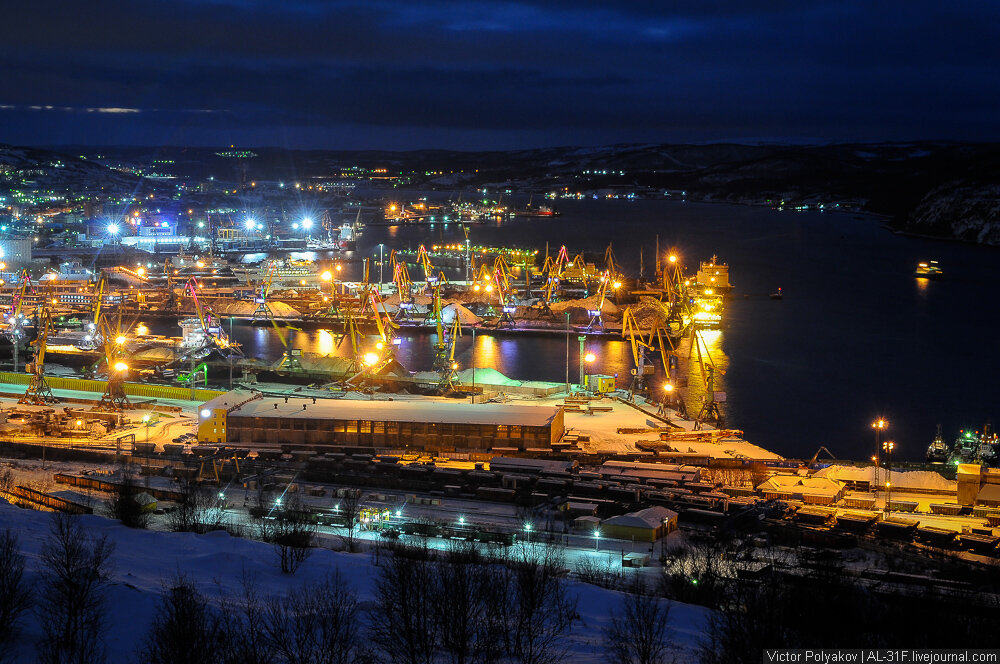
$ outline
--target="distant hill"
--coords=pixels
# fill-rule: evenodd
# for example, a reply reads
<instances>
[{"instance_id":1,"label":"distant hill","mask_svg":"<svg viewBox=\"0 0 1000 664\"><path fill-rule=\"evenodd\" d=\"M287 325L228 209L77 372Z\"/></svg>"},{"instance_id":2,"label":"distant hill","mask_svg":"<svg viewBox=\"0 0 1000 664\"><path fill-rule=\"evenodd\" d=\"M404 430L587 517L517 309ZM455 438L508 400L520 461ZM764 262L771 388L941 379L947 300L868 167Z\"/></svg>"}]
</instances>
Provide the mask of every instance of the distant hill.
<instances>
[{"instance_id":1,"label":"distant hill","mask_svg":"<svg viewBox=\"0 0 1000 664\"><path fill-rule=\"evenodd\" d=\"M405 152L367 151L289 150L278 148L252 148L252 159L234 160L228 148L101 148L102 161L145 166L169 161L172 173L182 178L238 180L240 163L246 164L251 178L290 181L333 176L345 167L383 168L408 174L414 187L449 189L490 186L540 192L566 187L575 192L613 186L685 191L687 198L753 204L803 204L841 202L850 208L886 215L898 230L989 244L1000 244L1000 145L944 142L917 142L913 143L841 144L815 146L718 144L702 145L617 145L594 147L564 147L488 152L433 150ZM0 159L10 158L13 150L25 150L24 159L47 159L45 150L1 148ZM95 153L94 147L62 147L62 153L86 155Z\"/></svg>"}]
</instances>

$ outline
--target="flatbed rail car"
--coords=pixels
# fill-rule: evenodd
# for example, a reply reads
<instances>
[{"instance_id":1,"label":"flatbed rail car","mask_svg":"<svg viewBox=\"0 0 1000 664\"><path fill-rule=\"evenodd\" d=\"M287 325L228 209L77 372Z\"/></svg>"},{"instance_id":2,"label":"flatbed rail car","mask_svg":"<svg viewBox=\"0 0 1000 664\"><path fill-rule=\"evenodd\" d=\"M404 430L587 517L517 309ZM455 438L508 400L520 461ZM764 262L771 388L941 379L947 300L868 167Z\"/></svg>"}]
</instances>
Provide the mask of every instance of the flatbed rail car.
<instances>
[{"instance_id":1,"label":"flatbed rail car","mask_svg":"<svg viewBox=\"0 0 1000 664\"><path fill-rule=\"evenodd\" d=\"M9 493L15 503L34 508L43 507L51 510L75 515L86 514L93 514L93 508L85 505L22 486L15 486L10 489Z\"/></svg>"}]
</instances>

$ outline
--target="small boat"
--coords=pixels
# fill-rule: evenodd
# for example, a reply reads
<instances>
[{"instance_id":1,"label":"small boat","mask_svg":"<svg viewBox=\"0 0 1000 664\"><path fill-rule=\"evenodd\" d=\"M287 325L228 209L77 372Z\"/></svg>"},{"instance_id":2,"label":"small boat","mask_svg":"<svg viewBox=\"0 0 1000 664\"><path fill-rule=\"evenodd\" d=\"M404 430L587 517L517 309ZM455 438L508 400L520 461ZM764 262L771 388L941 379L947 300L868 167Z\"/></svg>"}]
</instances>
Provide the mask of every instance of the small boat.
<instances>
[{"instance_id":1,"label":"small boat","mask_svg":"<svg viewBox=\"0 0 1000 664\"><path fill-rule=\"evenodd\" d=\"M775 292L770 293L769 297L773 300L779 300L783 299L783 293L782 288L779 287Z\"/></svg>"},{"instance_id":2,"label":"small boat","mask_svg":"<svg viewBox=\"0 0 1000 664\"><path fill-rule=\"evenodd\" d=\"M949 453L949 447L942 434L942 428L940 424L937 427L937 434L928 447L926 453L926 458L929 463L943 463L948 459Z\"/></svg>"},{"instance_id":3,"label":"small boat","mask_svg":"<svg viewBox=\"0 0 1000 664\"><path fill-rule=\"evenodd\" d=\"M918 278L933 279L940 279L943 275L943 271L940 267L937 261L928 261L919 263L913 275Z\"/></svg>"}]
</instances>

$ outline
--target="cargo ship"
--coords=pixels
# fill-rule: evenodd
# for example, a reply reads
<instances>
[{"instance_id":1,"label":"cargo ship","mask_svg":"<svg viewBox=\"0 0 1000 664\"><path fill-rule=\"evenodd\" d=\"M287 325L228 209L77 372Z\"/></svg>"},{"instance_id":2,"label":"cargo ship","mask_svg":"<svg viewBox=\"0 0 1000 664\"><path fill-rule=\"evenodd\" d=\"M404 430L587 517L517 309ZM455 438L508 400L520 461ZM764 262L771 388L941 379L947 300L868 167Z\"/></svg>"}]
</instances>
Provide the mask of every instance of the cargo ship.
<instances>
[{"instance_id":1,"label":"cargo ship","mask_svg":"<svg viewBox=\"0 0 1000 664\"><path fill-rule=\"evenodd\" d=\"M719 262L717 256L713 256L709 261L702 261L699 266L699 269L696 275L696 283L705 288L710 289L716 293L721 294L725 294L732 290L732 285L729 279L729 268L728 264Z\"/></svg>"},{"instance_id":2,"label":"cargo ship","mask_svg":"<svg viewBox=\"0 0 1000 664\"><path fill-rule=\"evenodd\" d=\"M558 216L562 215L552 207L547 205L533 206L530 202L523 208L514 210L510 215L514 217L538 217L545 218Z\"/></svg>"}]
</instances>

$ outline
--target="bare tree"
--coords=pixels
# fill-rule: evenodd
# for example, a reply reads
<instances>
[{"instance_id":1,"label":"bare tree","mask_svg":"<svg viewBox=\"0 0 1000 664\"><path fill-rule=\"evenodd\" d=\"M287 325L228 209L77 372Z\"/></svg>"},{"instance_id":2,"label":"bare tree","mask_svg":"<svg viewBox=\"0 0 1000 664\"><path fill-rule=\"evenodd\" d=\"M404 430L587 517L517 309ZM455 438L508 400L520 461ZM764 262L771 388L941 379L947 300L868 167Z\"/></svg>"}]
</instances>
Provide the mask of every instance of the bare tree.
<instances>
[{"instance_id":1,"label":"bare tree","mask_svg":"<svg viewBox=\"0 0 1000 664\"><path fill-rule=\"evenodd\" d=\"M0 494L8 493L15 485L14 473L10 467L5 466L0 469Z\"/></svg>"},{"instance_id":2,"label":"bare tree","mask_svg":"<svg viewBox=\"0 0 1000 664\"><path fill-rule=\"evenodd\" d=\"M271 640L267 637L265 628L267 620L265 603L256 591L256 578L252 575L244 572L242 583L242 591L235 601L225 592L221 604L221 629L224 651L220 660L223 664L270 664L279 661Z\"/></svg>"},{"instance_id":3,"label":"bare tree","mask_svg":"<svg viewBox=\"0 0 1000 664\"><path fill-rule=\"evenodd\" d=\"M344 496L338 500L338 504L336 508L338 514L343 521L341 537L347 551L353 553L356 549L356 530L363 501L363 493L357 489L349 488L344 491Z\"/></svg>"},{"instance_id":4,"label":"bare tree","mask_svg":"<svg viewBox=\"0 0 1000 664\"><path fill-rule=\"evenodd\" d=\"M435 618L439 643L449 662L460 664L496 661L498 652L496 635L489 628L487 617L488 609L483 584L488 577L484 572L484 563L475 544L463 542L453 544L440 559L434 570L434 588L437 595Z\"/></svg>"},{"instance_id":5,"label":"bare tree","mask_svg":"<svg viewBox=\"0 0 1000 664\"><path fill-rule=\"evenodd\" d=\"M139 653L140 661L150 664L199 664L219 661L223 646L218 638L220 622L217 614L208 604L204 597L190 581L179 576L163 596L155 619Z\"/></svg>"},{"instance_id":6,"label":"bare tree","mask_svg":"<svg viewBox=\"0 0 1000 664\"><path fill-rule=\"evenodd\" d=\"M204 528L204 518L206 511L210 508L212 501L208 492L200 487L195 483L187 479L182 479L179 486L179 495L176 508L168 515L168 523L171 530L178 532L201 532Z\"/></svg>"},{"instance_id":7,"label":"bare tree","mask_svg":"<svg viewBox=\"0 0 1000 664\"><path fill-rule=\"evenodd\" d=\"M669 616L671 605L668 601L650 594L641 578L637 578L629 592L623 599L620 612L612 611L610 625L604 630L606 651L610 661L616 664L665 664L671 651L669 640Z\"/></svg>"},{"instance_id":8,"label":"bare tree","mask_svg":"<svg viewBox=\"0 0 1000 664\"><path fill-rule=\"evenodd\" d=\"M578 579L583 582L605 588L617 590L622 588L626 585L625 573L620 564L616 564L608 557L585 556L578 559L574 566L574 570Z\"/></svg>"},{"instance_id":9,"label":"bare tree","mask_svg":"<svg viewBox=\"0 0 1000 664\"><path fill-rule=\"evenodd\" d=\"M115 484L110 498L107 503L107 512L110 517L119 521L124 525L131 528L147 528L150 514L145 505L139 498L142 491L133 474L124 468L121 473L121 481Z\"/></svg>"},{"instance_id":10,"label":"bare tree","mask_svg":"<svg viewBox=\"0 0 1000 664\"><path fill-rule=\"evenodd\" d=\"M264 627L268 639L281 661L290 664L358 664L367 660L361 637L357 596L337 571L318 584L292 591L285 596L272 598L266 605Z\"/></svg>"},{"instance_id":11,"label":"bare tree","mask_svg":"<svg viewBox=\"0 0 1000 664\"><path fill-rule=\"evenodd\" d=\"M513 610L508 628L510 643L510 656L525 664L555 664L564 658L567 648L565 638L572 625L579 617L576 611L576 599L569 597L563 577L564 571L564 561L560 552L553 547L545 546L541 547L528 545L515 550L513 558L507 565L506 581L510 588L508 595Z\"/></svg>"},{"instance_id":12,"label":"bare tree","mask_svg":"<svg viewBox=\"0 0 1000 664\"><path fill-rule=\"evenodd\" d=\"M49 535L41 549L40 590L36 608L44 635L38 646L38 659L41 664L99 664L107 659L102 637L106 621L105 588L111 575L109 559L114 547L105 537L95 538L87 534L76 517L60 513L53 513Z\"/></svg>"},{"instance_id":13,"label":"bare tree","mask_svg":"<svg viewBox=\"0 0 1000 664\"><path fill-rule=\"evenodd\" d=\"M281 510L275 510L273 526L270 537L278 555L281 571L286 574L294 574L310 554L314 544L317 527L315 516L308 511L298 496L294 495Z\"/></svg>"},{"instance_id":14,"label":"bare tree","mask_svg":"<svg viewBox=\"0 0 1000 664\"><path fill-rule=\"evenodd\" d=\"M437 594L434 589L433 554L426 547L396 547L391 554L380 557L378 578L375 587L375 601L369 615L369 625L371 641L384 661L396 664L432 664L437 646L436 632L434 628L434 615L441 607L436 604Z\"/></svg>"},{"instance_id":15,"label":"bare tree","mask_svg":"<svg viewBox=\"0 0 1000 664\"><path fill-rule=\"evenodd\" d=\"M18 537L10 529L5 529L0 536L0 662L7 662L8 647L18 630L20 618L31 604L31 593L24 578L25 558L19 551Z\"/></svg>"}]
</instances>

